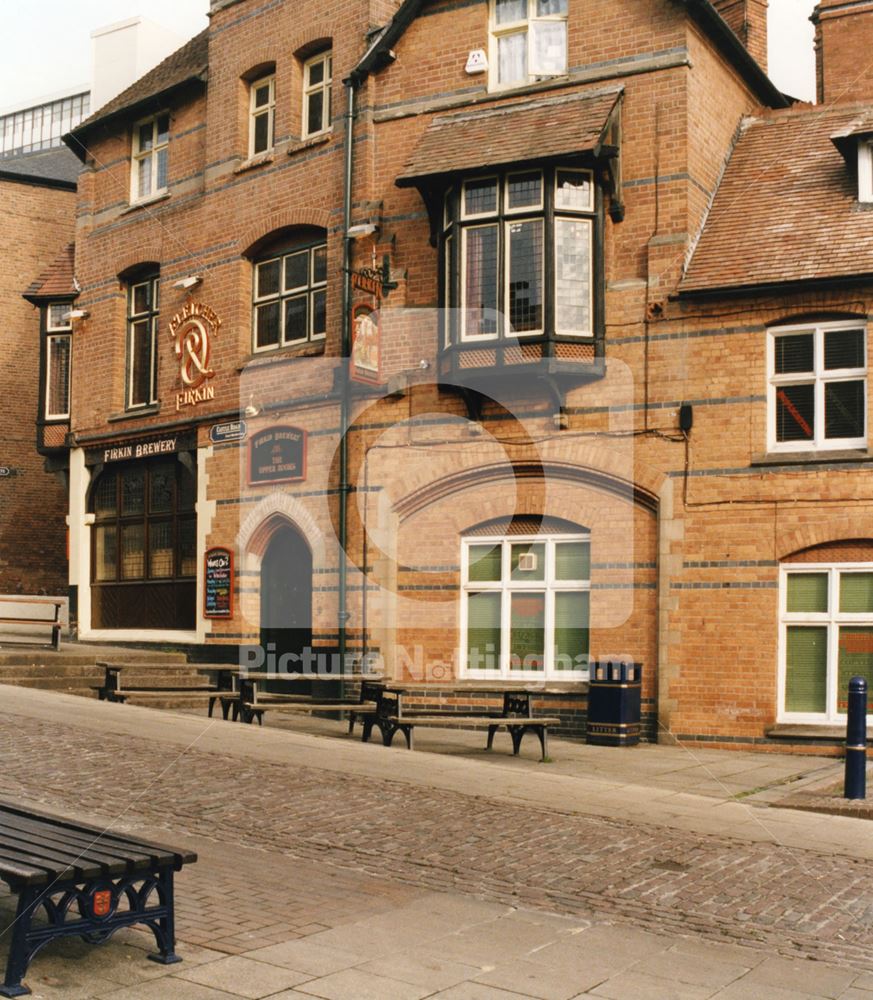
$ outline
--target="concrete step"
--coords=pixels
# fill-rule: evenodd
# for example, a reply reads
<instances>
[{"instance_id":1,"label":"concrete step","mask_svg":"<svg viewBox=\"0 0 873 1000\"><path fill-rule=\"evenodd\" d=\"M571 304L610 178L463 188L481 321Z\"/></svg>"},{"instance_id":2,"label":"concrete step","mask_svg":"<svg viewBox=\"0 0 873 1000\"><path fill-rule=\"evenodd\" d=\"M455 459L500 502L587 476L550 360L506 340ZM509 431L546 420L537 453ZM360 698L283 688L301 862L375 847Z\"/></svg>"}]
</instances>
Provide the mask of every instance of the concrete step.
<instances>
[{"instance_id":1,"label":"concrete step","mask_svg":"<svg viewBox=\"0 0 873 1000\"><path fill-rule=\"evenodd\" d=\"M207 697L186 697L181 694L162 696L152 695L132 694L127 697L125 704L164 710L187 710L201 712L205 718L207 714L208 701ZM214 717L221 717L220 708L217 704L213 712Z\"/></svg>"}]
</instances>

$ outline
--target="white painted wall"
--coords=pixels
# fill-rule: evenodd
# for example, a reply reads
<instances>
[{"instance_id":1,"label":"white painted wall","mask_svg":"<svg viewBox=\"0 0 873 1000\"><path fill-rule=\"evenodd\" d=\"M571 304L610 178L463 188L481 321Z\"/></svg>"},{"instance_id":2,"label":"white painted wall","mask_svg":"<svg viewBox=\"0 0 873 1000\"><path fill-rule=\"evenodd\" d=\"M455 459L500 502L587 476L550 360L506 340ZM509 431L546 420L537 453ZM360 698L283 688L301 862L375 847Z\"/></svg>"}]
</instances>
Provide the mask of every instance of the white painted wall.
<instances>
[{"instance_id":1,"label":"white painted wall","mask_svg":"<svg viewBox=\"0 0 873 1000\"><path fill-rule=\"evenodd\" d=\"M91 34L92 44L92 67L91 112L95 112L137 80L183 44L187 40L145 17L135 17L94 30Z\"/></svg>"}]
</instances>

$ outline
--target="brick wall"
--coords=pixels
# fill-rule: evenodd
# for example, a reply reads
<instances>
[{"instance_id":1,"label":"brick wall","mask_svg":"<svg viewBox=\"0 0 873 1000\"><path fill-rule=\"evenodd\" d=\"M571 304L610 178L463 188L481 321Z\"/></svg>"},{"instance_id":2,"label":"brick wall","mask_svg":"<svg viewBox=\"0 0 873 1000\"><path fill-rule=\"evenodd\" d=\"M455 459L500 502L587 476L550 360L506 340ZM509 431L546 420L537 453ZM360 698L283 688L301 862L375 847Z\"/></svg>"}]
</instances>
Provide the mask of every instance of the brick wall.
<instances>
[{"instance_id":1,"label":"brick wall","mask_svg":"<svg viewBox=\"0 0 873 1000\"><path fill-rule=\"evenodd\" d=\"M65 491L60 479L44 471L42 457L37 453L35 428L39 399L40 311L24 300L21 295L72 239L75 194L71 191L0 180L4 217L0 248L0 415L4 429L0 449L0 466L9 469L11 475L0 477L0 593L39 593L62 594L66 592Z\"/></svg>"}]
</instances>

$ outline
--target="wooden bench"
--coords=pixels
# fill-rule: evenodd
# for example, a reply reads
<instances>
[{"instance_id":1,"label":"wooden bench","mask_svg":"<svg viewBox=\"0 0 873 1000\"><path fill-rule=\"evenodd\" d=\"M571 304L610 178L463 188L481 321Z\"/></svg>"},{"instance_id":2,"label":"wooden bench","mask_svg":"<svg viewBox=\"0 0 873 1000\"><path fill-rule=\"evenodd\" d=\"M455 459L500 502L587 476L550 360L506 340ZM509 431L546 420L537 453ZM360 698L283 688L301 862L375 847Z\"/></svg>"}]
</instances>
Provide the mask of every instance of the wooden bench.
<instances>
[{"instance_id":1,"label":"wooden bench","mask_svg":"<svg viewBox=\"0 0 873 1000\"><path fill-rule=\"evenodd\" d=\"M6 624L48 626L51 630L51 636L50 647L55 650L59 650L62 625L60 621L60 614L65 602L57 600L33 597L0 597L0 609L4 605L27 605L54 606L54 616L50 618L28 615L23 612L13 616L0 615L0 624Z\"/></svg>"},{"instance_id":2,"label":"wooden bench","mask_svg":"<svg viewBox=\"0 0 873 1000\"><path fill-rule=\"evenodd\" d=\"M496 692L503 695L503 709L499 712L468 713L449 711L420 711L404 709L402 701L405 691L401 689L385 689L380 700L378 713L374 719L365 721L363 740L368 740L374 724L380 729L384 745L390 747L398 731L404 735L408 749L413 749L413 735L415 727L438 728L463 728L487 730L486 750L492 750L495 732L504 727L511 737L514 755L518 755L524 735L529 732L535 733L540 741L543 762L548 759L548 727L559 725L561 721L558 717L532 716L531 692L514 690Z\"/></svg>"},{"instance_id":3,"label":"wooden bench","mask_svg":"<svg viewBox=\"0 0 873 1000\"><path fill-rule=\"evenodd\" d=\"M349 734L353 732L355 721L359 718L376 717L383 688L381 682L372 680L362 680L358 699L326 698L317 695L268 692L263 692L258 689L259 682L280 680L295 683L320 679L305 675L246 674L241 672L237 678L239 694L238 705L234 707L234 720L238 717L244 722L251 724L256 718L259 725L263 725L263 716L266 711L275 711L296 714L311 714L317 712L331 712L346 711L350 713L349 724Z\"/></svg>"},{"instance_id":4,"label":"wooden bench","mask_svg":"<svg viewBox=\"0 0 873 1000\"><path fill-rule=\"evenodd\" d=\"M158 952L147 957L164 965L182 961L175 953L174 872L197 860L196 854L116 834L0 800L0 877L18 898L4 982L0 989L0 997L18 997L31 993L22 981L33 958L49 942L77 936L89 944L103 943L121 928L144 923L154 932ZM36 921L37 914L46 919Z\"/></svg>"},{"instance_id":5,"label":"wooden bench","mask_svg":"<svg viewBox=\"0 0 873 1000\"><path fill-rule=\"evenodd\" d=\"M97 692L99 700L124 703L131 694L147 701L151 699L159 700L176 695L206 701L208 705L208 716L212 717L215 702L220 702L223 718L228 719L230 711L238 700L238 694L233 690L232 677L235 668L224 665L205 665L196 667L199 673L217 674L215 683L189 687L153 685L122 686L122 675L125 669L136 669L135 665L110 663L98 660L97 666L105 671L103 684L91 687Z\"/></svg>"}]
</instances>

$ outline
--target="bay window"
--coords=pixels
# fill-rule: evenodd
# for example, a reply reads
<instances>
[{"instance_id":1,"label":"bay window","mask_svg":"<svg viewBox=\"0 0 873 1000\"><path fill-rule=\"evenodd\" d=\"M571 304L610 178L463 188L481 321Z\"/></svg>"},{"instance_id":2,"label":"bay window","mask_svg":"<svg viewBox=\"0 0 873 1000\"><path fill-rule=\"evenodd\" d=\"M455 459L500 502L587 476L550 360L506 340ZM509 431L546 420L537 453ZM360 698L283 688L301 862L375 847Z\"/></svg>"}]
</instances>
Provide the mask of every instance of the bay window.
<instances>
[{"instance_id":1,"label":"bay window","mask_svg":"<svg viewBox=\"0 0 873 1000\"><path fill-rule=\"evenodd\" d=\"M866 414L866 330L862 324L841 322L809 326L785 327L770 331L768 350L769 381L768 386L769 434L768 448L772 451L818 450L867 447Z\"/></svg>"},{"instance_id":2,"label":"bay window","mask_svg":"<svg viewBox=\"0 0 873 1000\"><path fill-rule=\"evenodd\" d=\"M534 677L560 679L579 679L588 676L590 599L590 537L586 534L551 537L541 535L464 538L462 557L463 590L462 611L462 675L468 677L526 681Z\"/></svg>"},{"instance_id":3,"label":"bay window","mask_svg":"<svg viewBox=\"0 0 873 1000\"><path fill-rule=\"evenodd\" d=\"M849 681L852 676L861 675L873 686L873 563L811 564L783 565L780 596L781 601L780 716L784 721L836 723L844 726Z\"/></svg>"},{"instance_id":4,"label":"bay window","mask_svg":"<svg viewBox=\"0 0 873 1000\"><path fill-rule=\"evenodd\" d=\"M568 72L567 37L568 0L491 0L490 59L492 89L525 85L538 79L564 75Z\"/></svg>"},{"instance_id":5,"label":"bay window","mask_svg":"<svg viewBox=\"0 0 873 1000\"><path fill-rule=\"evenodd\" d=\"M446 192L443 219L444 268L442 298L446 311L446 344L509 338L594 338L595 326L593 287L595 208L593 177L588 169L529 170L469 179Z\"/></svg>"},{"instance_id":6,"label":"bay window","mask_svg":"<svg viewBox=\"0 0 873 1000\"><path fill-rule=\"evenodd\" d=\"M45 369L44 420L63 420L70 418L70 386L72 343L72 325L68 315L72 308L71 302L49 304L46 309L46 348Z\"/></svg>"}]
</instances>

